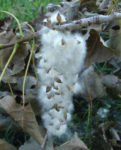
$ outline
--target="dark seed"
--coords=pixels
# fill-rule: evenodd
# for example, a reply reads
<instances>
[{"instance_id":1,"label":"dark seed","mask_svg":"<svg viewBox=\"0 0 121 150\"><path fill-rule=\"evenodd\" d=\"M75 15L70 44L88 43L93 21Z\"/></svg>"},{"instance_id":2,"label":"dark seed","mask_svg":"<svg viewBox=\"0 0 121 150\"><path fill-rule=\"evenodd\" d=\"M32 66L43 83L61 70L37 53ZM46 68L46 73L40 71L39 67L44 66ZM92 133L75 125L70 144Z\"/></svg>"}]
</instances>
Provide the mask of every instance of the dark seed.
<instances>
[{"instance_id":1,"label":"dark seed","mask_svg":"<svg viewBox=\"0 0 121 150\"><path fill-rule=\"evenodd\" d=\"M62 83L62 82L59 78L55 78L55 81L58 83Z\"/></svg>"},{"instance_id":2,"label":"dark seed","mask_svg":"<svg viewBox=\"0 0 121 150\"><path fill-rule=\"evenodd\" d=\"M49 92L51 89L51 87L47 86L46 91L47 92Z\"/></svg>"}]
</instances>

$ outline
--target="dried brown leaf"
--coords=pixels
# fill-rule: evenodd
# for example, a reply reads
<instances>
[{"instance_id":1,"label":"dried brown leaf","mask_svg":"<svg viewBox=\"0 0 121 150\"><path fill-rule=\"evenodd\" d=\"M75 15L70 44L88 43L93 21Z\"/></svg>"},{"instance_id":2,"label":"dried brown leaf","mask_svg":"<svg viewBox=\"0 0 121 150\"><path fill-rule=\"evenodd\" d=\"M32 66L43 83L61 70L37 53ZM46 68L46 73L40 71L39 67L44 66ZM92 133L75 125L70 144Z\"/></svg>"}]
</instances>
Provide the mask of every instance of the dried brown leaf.
<instances>
[{"instance_id":1,"label":"dried brown leaf","mask_svg":"<svg viewBox=\"0 0 121 150\"><path fill-rule=\"evenodd\" d=\"M0 140L0 150L17 150L15 147L5 141L1 139Z\"/></svg>"},{"instance_id":2,"label":"dried brown leaf","mask_svg":"<svg viewBox=\"0 0 121 150\"><path fill-rule=\"evenodd\" d=\"M24 144L20 146L19 150L38 150L40 147L41 146L37 144L39 143L35 143L37 142L31 138L29 140L24 143Z\"/></svg>"},{"instance_id":3,"label":"dried brown leaf","mask_svg":"<svg viewBox=\"0 0 121 150\"><path fill-rule=\"evenodd\" d=\"M81 84L82 90L83 91L80 91L82 97L87 100L90 101L96 99L94 98L99 98L105 96L106 94L106 90L104 84L103 86L102 78L102 74L100 74L94 71L94 70L93 66L91 66L85 70L81 75L79 82L80 86Z\"/></svg>"},{"instance_id":4,"label":"dried brown leaf","mask_svg":"<svg viewBox=\"0 0 121 150\"><path fill-rule=\"evenodd\" d=\"M62 145L57 148L59 150L89 150L83 141L79 139L78 135L77 134L76 132L74 136L71 140L72 141L66 142L66 143Z\"/></svg>"},{"instance_id":5,"label":"dried brown leaf","mask_svg":"<svg viewBox=\"0 0 121 150\"><path fill-rule=\"evenodd\" d=\"M11 42L9 41L13 41L15 39L15 35L12 30L10 31L4 31L0 32L0 44L6 44Z\"/></svg>"},{"instance_id":6,"label":"dried brown leaf","mask_svg":"<svg viewBox=\"0 0 121 150\"><path fill-rule=\"evenodd\" d=\"M25 66L25 58L27 57L28 53L28 48L26 44L21 44L18 48L16 53L13 58L8 67L7 75L14 75L21 72L24 68ZM6 63L10 56L13 49L14 48L6 48L8 49L4 49L0 51L0 63L2 66L3 67L4 67Z\"/></svg>"},{"instance_id":7,"label":"dried brown leaf","mask_svg":"<svg viewBox=\"0 0 121 150\"><path fill-rule=\"evenodd\" d=\"M87 66L91 65L91 64L96 62L100 63L108 60L114 56L114 54L113 50L103 45L104 44L100 41L100 37L98 32L92 29L90 32L90 35L87 41L87 55L85 65Z\"/></svg>"},{"instance_id":8,"label":"dried brown leaf","mask_svg":"<svg viewBox=\"0 0 121 150\"><path fill-rule=\"evenodd\" d=\"M17 78L13 76L16 75L17 75L21 73L24 69L26 64L25 65L25 60L28 55L30 47L30 45L26 44L21 44L18 48L16 53L8 66L8 68L6 70L6 74L8 79L10 83L17 83ZM9 47L11 48L8 48L0 50L0 64L2 67L2 71L0 67L0 73L1 73L10 56L12 52L13 48ZM5 75L2 80L2 81L6 83L8 82Z\"/></svg>"},{"instance_id":9,"label":"dried brown leaf","mask_svg":"<svg viewBox=\"0 0 121 150\"><path fill-rule=\"evenodd\" d=\"M111 29L109 33L110 34L110 38L107 42L106 40L106 44L111 48L114 49L115 52L119 62L121 62L121 41L120 43L121 37L121 30L120 26L117 25L115 26Z\"/></svg>"},{"instance_id":10,"label":"dried brown leaf","mask_svg":"<svg viewBox=\"0 0 121 150\"><path fill-rule=\"evenodd\" d=\"M104 85L109 89L113 92L111 93L120 94L121 92L121 78L120 80L117 76L113 75L105 75L104 77L103 75L103 80L102 80Z\"/></svg>"},{"instance_id":11,"label":"dried brown leaf","mask_svg":"<svg viewBox=\"0 0 121 150\"><path fill-rule=\"evenodd\" d=\"M38 100L37 101L38 89L34 88L36 89L26 89L26 93L25 97L26 101L30 101L32 108L35 114L36 115L40 115L41 113L41 106Z\"/></svg>"},{"instance_id":12,"label":"dried brown leaf","mask_svg":"<svg viewBox=\"0 0 121 150\"><path fill-rule=\"evenodd\" d=\"M24 129L24 131L28 132L40 145L42 141L42 135L41 135L39 127L35 117L35 115L32 109L30 104L26 105L23 110L21 105L16 103L13 98L12 96L5 96L4 98L0 99L0 107L2 107L8 114L12 116L17 123Z\"/></svg>"},{"instance_id":13,"label":"dried brown leaf","mask_svg":"<svg viewBox=\"0 0 121 150\"><path fill-rule=\"evenodd\" d=\"M33 76L28 75L26 78L25 89L26 90L32 89L36 87L37 83L37 81L35 77ZM17 87L16 88L20 91L22 91L23 81L24 77L17 77Z\"/></svg>"},{"instance_id":14,"label":"dried brown leaf","mask_svg":"<svg viewBox=\"0 0 121 150\"><path fill-rule=\"evenodd\" d=\"M96 129L93 136L92 135L93 149L104 150L112 150L113 148L111 143L112 137L110 132L110 128L112 128L115 124L115 123L111 121L107 121L107 122L99 124L98 128Z\"/></svg>"},{"instance_id":15,"label":"dried brown leaf","mask_svg":"<svg viewBox=\"0 0 121 150\"><path fill-rule=\"evenodd\" d=\"M12 23L13 19L12 17L5 17L4 19L0 19L0 31L4 31L9 30L10 27Z\"/></svg>"},{"instance_id":16,"label":"dried brown leaf","mask_svg":"<svg viewBox=\"0 0 121 150\"><path fill-rule=\"evenodd\" d=\"M87 8L88 11L93 12L91 11L96 11L98 7L96 5L96 0L87 0L89 1L83 0L79 0L81 1L81 5L80 8L82 9Z\"/></svg>"}]
</instances>

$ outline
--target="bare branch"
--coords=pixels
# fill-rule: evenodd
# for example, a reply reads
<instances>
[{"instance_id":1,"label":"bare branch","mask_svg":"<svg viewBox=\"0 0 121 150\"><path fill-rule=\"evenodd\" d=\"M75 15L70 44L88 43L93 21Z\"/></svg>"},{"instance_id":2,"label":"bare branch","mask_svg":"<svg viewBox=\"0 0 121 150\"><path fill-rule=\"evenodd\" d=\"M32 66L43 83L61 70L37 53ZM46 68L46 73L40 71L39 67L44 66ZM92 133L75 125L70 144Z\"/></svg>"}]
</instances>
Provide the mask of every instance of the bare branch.
<instances>
[{"instance_id":1,"label":"bare branch","mask_svg":"<svg viewBox=\"0 0 121 150\"><path fill-rule=\"evenodd\" d=\"M61 25L57 26L59 25L56 25L52 28L59 30L63 30L67 29L67 30L79 28L83 26L89 26L93 24L100 24L105 22L109 22L114 20L121 19L121 13L113 12L115 13L113 13L109 15L99 15L92 17L85 18L73 21L69 23Z\"/></svg>"},{"instance_id":2,"label":"bare branch","mask_svg":"<svg viewBox=\"0 0 121 150\"><path fill-rule=\"evenodd\" d=\"M22 38L10 43L6 44L0 44L0 49L11 47L16 43L20 43L28 41L33 39L34 38L40 37L39 36L39 34L35 32L34 34L29 35L25 36Z\"/></svg>"},{"instance_id":3,"label":"bare branch","mask_svg":"<svg viewBox=\"0 0 121 150\"><path fill-rule=\"evenodd\" d=\"M93 24L100 24L105 22L109 22L115 20L121 19L121 13L113 12L115 13L113 13L109 15L97 15L93 17L90 17L77 20L73 21L72 22L61 25L53 25L55 26L51 25L50 27L50 25L47 27L54 29L62 31L64 30L68 30L80 28L83 26L89 26ZM39 38L42 33L43 35L43 32L44 31L38 31L40 32L36 32L30 35L26 36L21 39L18 39L18 40L11 43L5 44L1 45L3 44L0 44L0 49L7 48L7 47L11 47L16 43L20 43L28 41L33 39L34 38ZM44 32L45 34L47 31Z\"/></svg>"},{"instance_id":4,"label":"bare branch","mask_svg":"<svg viewBox=\"0 0 121 150\"><path fill-rule=\"evenodd\" d=\"M34 38L40 38L40 35L44 33L48 32L48 30L42 31L44 30L41 30L34 33L29 34L31 35L24 36L24 37L14 41L15 42L13 42L6 44L0 44L0 49L11 47L15 44L17 43L20 44L20 43L32 40Z\"/></svg>"}]
</instances>

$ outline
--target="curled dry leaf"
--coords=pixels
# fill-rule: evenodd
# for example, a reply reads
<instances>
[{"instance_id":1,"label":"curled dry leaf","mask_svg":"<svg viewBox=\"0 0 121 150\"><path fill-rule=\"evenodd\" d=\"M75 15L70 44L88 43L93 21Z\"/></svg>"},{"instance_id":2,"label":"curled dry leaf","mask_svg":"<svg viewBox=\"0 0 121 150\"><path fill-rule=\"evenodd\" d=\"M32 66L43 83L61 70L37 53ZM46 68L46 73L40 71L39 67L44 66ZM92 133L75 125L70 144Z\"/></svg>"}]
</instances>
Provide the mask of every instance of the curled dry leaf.
<instances>
[{"instance_id":1,"label":"curled dry leaf","mask_svg":"<svg viewBox=\"0 0 121 150\"><path fill-rule=\"evenodd\" d=\"M24 70L26 64L25 59L26 59L28 55L30 50L31 50L31 46L26 42L27 43L23 43L19 44L19 46L16 52L8 66L7 70L6 68L6 73L8 78L11 84L12 83L16 83L16 78L13 77L13 75L16 75L20 73ZM0 44L9 44L17 41L18 39L15 33L11 30L12 31L5 31L0 34ZM13 47L10 47L2 49L0 51L0 64L3 69L6 64L13 50ZM7 82L6 79L5 75L3 78L3 82ZM0 71L1 73L1 68Z\"/></svg>"},{"instance_id":2,"label":"curled dry leaf","mask_svg":"<svg viewBox=\"0 0 121 150\"><path fill-rule=\"evenodd\" d=\"M10 31L4 31L0 32L0 44L6 44L11 42L9 41L13 41L15 39L15 35L12 30Z\"/></svg>"},{"instance_id":3,"label":"curled dry leaf","mask_svg":"<svg viewBox=\"0 0 121 150\"><path fill-rule=\"evenodd\" d=\"M12 23L13 19L12 17L5 17L4 19L0 19L0 32L3 31L9 30L10 27Z\"/></svg>"},{"instance_id":4,"label":"curled dry leaf","mask_svg":"<svg viewBox=\"0 0 121 150\"><path fill-rule=\"evenodd\" d=\"M90 35L87 41L87 55L85 63L86 66L92 65L91 64L96 62L100 63L108 60L114 56L114 54L113 50L105 46L104 45L101 41L100 38L99 33L96 31L92 29L91 31L90 29Z\"/></svg>"},{"instance_id":5,"label":"curled dry leaf","mask_svg":"<svg viewBox=\"0 0 121 150\"><path fill-rule=\"evenodd\" d=\"M73 0L75 1L71 0L73 1L62 1L60 4L60 8L59 8L61 13L65 15L68 22L69 21L74 20L78 18L79 16L79 10L80 4L80 0Z\"/></svg>"},{"instance_id":6,"label":"curled dry leaf","mask_svg":"<svg viewBox=\"0 0 121 150\"><path fill-rule=\"evenodd\" d=\"M35 77L33 76L28 75L26 78L25 89L26 90L32 89L36 87L37 83L37 81ZM21 91L22 91L23 81L24 77L18 77L17 80L17 87L16 88Z\"/></svg>"},{"instance_id":7,"label":"curled dry leaf","mask_svg":"<svg viewBox=\"0 0 121 150\"><path fill-rule=\"evenodd\" d=\"M1 139L0 140L0 150L17 150L15 147L5 141Z\"/></svg>"},{"instance_id":8,"label":"curled dry leaf","mask_svg":"<svg viewBox=\"0 0 121 150\"><path fill-rule=\"evenodd\" d=\"M84 0L80 0L81 2L81 7L80 5L81 10L85 8L87 8L88 11L93 12L91 11L96 11L98 7L96 5L96 0L90 0L86 1Z\"/></svg>"},{"instance_id":9,"label":"curled dry leaf","mask_svg":"<svg viewBox=\"0 0 121 150\"><path fill-rule=\"evenodd\" d=\"M16 53L13 58L8 67L7 74L8 76L13 75L15 75L19 73L24 69L25 63L25 58L27 57L28 53L28 51L29 47L25 44L21 44L18 48ZM13 49L14 48L9 48L5 49L2 49L0 52L0 63L2 66L3 68L7 62L7 61L9 58Z\"/></svg>"},{"instance_id":10,"label":"curled dry leaf","mask_svg":"<svg viewBox=\"0 0 121 150\"><path fill-rule=\"evenodd\" d=\"M22 72L22 69L23 71L26 64L25 63L25 59L28 55L28 52L30 48L30 46L26 44L22 44L18 47L17 51L12 60L8 66L7 70L6 68L6 72L9 82L11 83L15 83L17 82L17 78L12 75L16 75ZM7 49L2 49L0 52L0 63L2 67L3 69L8 60L10 56L13 49L14 48L5 48ZM6 83L7 81L5 75L2 80L2 81Z\"/></svg>"},{"instance_id":11,"label":"curled dry leaf","mask_svg":"<svg viewBox=\"0 0 121 150\"><path fill-rule=\"evenodd\" d=\"M36 143L37 142L33 139L31 138L21 146L20 145L19 150L39 150L40 149L40 145Z\"/></svg>"},{"instance_id":12,"label":"curled dry leaf","mask_svg":"<svg viewBox=\"0 0 121 150\"><path fill-rule=\"evenodd\" d=\"M107 42L106 40L107 47L108 46L113 49L114 49L115 52L117 57L118 61L121 62L121 40L120 42L121 38L121 30L120 26L117 25L115 26L111 29L109 33L110 34L110 38Z\"/></svg>"},{"instance_id":13,"label":"curled dry leaf","mask_svg":"<svg viewBox=\"0 0 121 150\"><path fill-rule=\"evenodd\" d=\"M74 136L71 140L72 141L67 142L64 144L58 147L57 150L89 150L83 141L79 139L79 138L76 132Z\"/></svg>"},{"instance_id":14,"label":"curled dry leaf","mask_svg":"<svg viewBox=\"0 0 121 150\"><path fill-rule=\"evenodd\" d=\"M98 129L97 128L93 134L92 139L93 145L92 149L105 150L107 150L120 149L121 145L118 145L120 144L120 134L119 136L117 130L112 127L116 124L112 121L107 121L107 122L99 124ZM119 144L117 143L119 142ZM115 143L112 143L113 142Z\"/></svg>"},{"instance_id":15,"label":"curled dry leaf","mask_svg":"<svg viewBox=\"0 0 121 150\"><path fill-rule=\"evenodd\" d=\"M103 75L103 80L102 80L104 85L113 92L119 94L121 93L121 78L120 80L117 76L113 75L105 75L104 77Z\"/></svg>"},{"instance_id":16,"label":"curled dry leaf","mask_svg":"<svg viewBox=\"0 0 121 150\"><path fill-rule=\"evenodd\" d=\"M82 97L87 100L91 100L90 101L96 98L98 98L106 95L105 87L104 86L102 82L102 75L95 72L93 66L91 66L85 70L80 77L79 84L80 84L82 88L81 89L83 90L80 90L81 97Z\"/></svg>"},{"instance_id":17,"label":"curled dry leaf","mask_svg":"<svg viewBox=\"0 0 121 150\"><path fill-rule=\"evenodd\" d=\"M11 118L8 116L3 116L5 115L1 114L1 110L0 112L0 131L2 131L6 129L7 129L11 122Z\"/></svg>"},{"instance_id":18,"label":"curled dry leaf","mask_svg":"<svg viewBox=\"0 0 121 150\"><path fill-rule=\"evenodd\" d=\"M112 134L112 139L110 140L111 144L114 149L121 149L121 137L120 139L121 134L120 131L116 130L115 128L111 128L110 131L111 136Z\"/></svg>"},{"instance_id":19,"label":"curled dry leaf","mask_svg":"<svg viewBox=\"0 0 121 150\"><path fill-rule=\"evenodd\" d=\"M30 105L31 104L26 105L23 110L21 105L16 103L13 98L12 96L6 96L1 99L0 100L0 107L2 107L8 114L12 116L17 123L22 127L24 131L28 132L38 143L39 144L41 144L42 140L42 135L41 135L39 127L35 117L35 115Z\"/></svg>"},{"instance_id":20,"label":"curled dry leaf","mask_svg":"<svg viewBox=\"0 0 121 150\"><path fill-rule=\"evenodd\" d=\"M28 100L31 104L33 110L35 114L36 115L40 115L41 113L41 106L38 100L37 101L38 89L34 88L36 89L26 89L26 93L25 98L28 103Z\"/></svg>"},{"instance_id":21,"label":"curled dry leaf","mask_svg":"<svg viewBox=\"0 0 121 150\"><path fill-rule=\"evenodd\" d=\"M5 92L1 91L0 92L0 99L1 99L7 95L9 95L9 92L3 91Z\"/></svg>"}]
</instances>

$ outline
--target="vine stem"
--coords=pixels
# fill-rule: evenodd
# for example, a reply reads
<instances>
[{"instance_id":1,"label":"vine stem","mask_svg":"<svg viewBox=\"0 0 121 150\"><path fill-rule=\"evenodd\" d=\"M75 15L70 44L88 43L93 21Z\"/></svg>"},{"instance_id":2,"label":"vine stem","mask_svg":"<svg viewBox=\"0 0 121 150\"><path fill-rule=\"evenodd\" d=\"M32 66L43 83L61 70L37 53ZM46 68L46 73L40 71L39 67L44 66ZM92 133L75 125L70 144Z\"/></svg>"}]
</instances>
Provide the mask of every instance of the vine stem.
<instances>
[{"instance_id":1,"label":"vine stem","mask_svg":"<svg viewBox=\"0 0 121 150\"><path fill-rule=\"evenodd\" d=\"M15 54L18 47L18 43L17 42L14 46L13 50L4 68L0 76L0 83L2 79L8 66L12 59Z\"/></svg>"}]
</instances>

